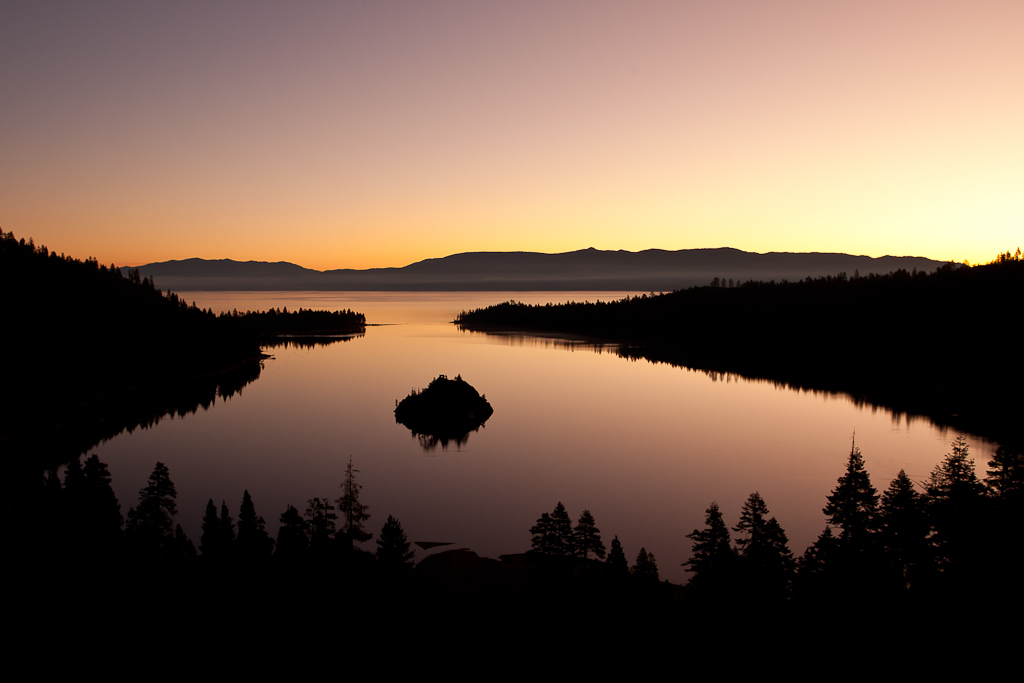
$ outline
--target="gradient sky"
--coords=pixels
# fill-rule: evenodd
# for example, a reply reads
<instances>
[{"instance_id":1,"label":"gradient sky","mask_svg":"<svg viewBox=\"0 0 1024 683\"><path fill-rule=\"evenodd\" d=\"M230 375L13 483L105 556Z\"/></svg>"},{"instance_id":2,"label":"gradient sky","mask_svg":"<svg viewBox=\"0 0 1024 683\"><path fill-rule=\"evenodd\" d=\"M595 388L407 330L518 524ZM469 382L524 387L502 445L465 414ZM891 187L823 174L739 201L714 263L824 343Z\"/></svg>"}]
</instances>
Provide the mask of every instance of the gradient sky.
<instances>
[{"instance_id":1,"label":"gradient sky","mask_svg":"<svg viewBox=\"0 0 1024 683\"><path fill-rule=\"evenodd\" d=\"M0 228L72 255L120 265L192 257L290 261L315 268L391 266L462 251L681 248L730 246L753 251L836 251L984 261L1024 243L1024 2L863 1L479 2L6 2L0 3Z\"/></svg>"}]
</instances>

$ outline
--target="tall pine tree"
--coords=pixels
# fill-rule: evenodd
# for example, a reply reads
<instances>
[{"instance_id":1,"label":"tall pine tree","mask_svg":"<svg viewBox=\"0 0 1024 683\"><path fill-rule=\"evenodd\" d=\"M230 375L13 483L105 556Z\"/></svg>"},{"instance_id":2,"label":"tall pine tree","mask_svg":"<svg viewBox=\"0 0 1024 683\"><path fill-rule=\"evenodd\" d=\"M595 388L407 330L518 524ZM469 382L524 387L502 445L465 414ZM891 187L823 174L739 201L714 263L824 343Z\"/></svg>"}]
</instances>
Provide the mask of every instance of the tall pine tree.
<instances>
[{"instance_id":1,"label":"tall pine tree","mask_svg":"<svg viewBox=\"0 0 1024 683\"><path fill-rule=\"evenodd\" d=\"M341 485L343 495L335 501L342 520L342 527L339 533L339 538L343 538L346 543L351 545L357 542L364 542L372 539L372 534L365 530L364 523L369 520L368 507L360 502L359 495L362 488L355 480L355 476L359 471L354 469L351 456L345 471L345 477Z\"/></svg>"},{"instance_id":2,"label":"tall pine tree","mask_svg":"<svg viewBox=\"0 0 1024 683\"><path fill-rule=\"evenodd\" d=\"M953 441L951 451L933 471L927 483L928 506L934 530L934 540L943 572L961 586L966 585L966 574L976 572L984 563L986 540L982 523L987 504L985 487L978 479L965 437L961 434Z\"/></svg>"},{"instance_id":3,"label":"tall pine tree","mask_svg":"<svg viewBox=\"0 0 1024 683\"><path fill-rule=\"evenodd\" d=\"M730 533L716 502L712 502L706 512L705 529L696 529L686 536L693 541L691 558L683 564L687 571L694 574L690 581L690 585L694 591L719 594L730 589L737 562L737 556L731 545Z\"/></svg>"},{"instance_id":4,"label":"tall pine tree","mask_svg":"<svg viewBox=\"0 0 1024 683\"><path fill-rule=\"evenodd\" d=\"M221 539L221 527L216 508L211 497L208 501L202 521L202 533L200 539L200 550L205 562L220 560L224 555L224 545Z\"/></svg>"},{"instance_id":5,"label":"tall pine tree","mask_svg":"<svg viewBox=\"0 0 1024 683\"><path fill-rule=\"evenodd\" d=\"M823 509L829 524L842 529L839 539L841 544L858 551L863 551L868 546L868 537L874 529L878 503L878 493L871 484L862 455L854 440L847 462L846 471L838 480L837 485L827 497L827 504Z\"/></svg>"},{"instance_id":6,"label":"tall pine tree","mask_svg":"<svg viewBox=\"0 0 1024 683\"><path fill-rule=\"evenodd\" d=\"M881 545L893 579L899 587L906 588L912 585L928 564L930 527L923 505L922 496L915 490L914 485L903 469L882 494L879 515Z\"/></svg>"},{"instance_id":7,"label":"tall pine tree","mask_svg":"<svg viewBox=\"0 0 1024 683\"><path fill-rule=\"evenodd\" d=\"M270 557L273 550L273 542L266 531L264 519L256 514L255 507L247 488L243 495L243 499L240 507L238 523L237 550L242 560L246 562L257 562Z\"/></svg>"},{"instance_id":8,"label":"tall pine tree","mask_svg":"<svg viewBox=\"0 0 1024 683\"><path fill-rule=\"evenodd\" d=\"M386 572L394 573L409 569L413 567L414 552L410 549L410 544L398 520L390 514L377 539L377 560L381 569Z\"/></svg>"},{"instance_id":9,"label":"tall pine tree","mask_svg":"<svg viewBox=\"0 0 1024 683\"><path fill-rule=\"evenodd\" d=\"M593 516L587 509L581 513L576 527L573 532L573 538L576 554L586 559L591 551L598 558L603 559L606 554L606 549L602 541Z\"/></svg>"},{"instance_id":10,"label":"tall pine tree","mask_svg":"<svg viewBox=\"0 0 1024 683\"><path fill-rule=\"evenodd\" d=\"M621 544L616 534L611 543L607 561L608 566L612 569L613 573L620 575L625 575L628 571L628 563Z\"/></svg>"},{"instance_id":11,"label":"tall pine tree","mask_svg":"<svg viewBox=\"0 0 1024 683\"><path fill-rule=\"evenodd\" d=\"M280 524L277 537L275 557L287 558L289 559L301 557L308 547L309 541L306 522L294 506L288 505L285 512L281 514L279 520Z\"/></svg>"},{"instance_id":12,"label":"tall pine tree","mask_svg":"<svg viewBox=\"0 0 1024 683\"><path fill-rule=\"evenodd\" d=\"M126 533L126 541L140 556L152 560L169 559L177 554L174 533L174 517L177 513L176 502L176 489L169 476L169 470L163 463L157 462L149 478L146 486L140 491L138 508L130 508Z\"/></svg>"}]
</instances>

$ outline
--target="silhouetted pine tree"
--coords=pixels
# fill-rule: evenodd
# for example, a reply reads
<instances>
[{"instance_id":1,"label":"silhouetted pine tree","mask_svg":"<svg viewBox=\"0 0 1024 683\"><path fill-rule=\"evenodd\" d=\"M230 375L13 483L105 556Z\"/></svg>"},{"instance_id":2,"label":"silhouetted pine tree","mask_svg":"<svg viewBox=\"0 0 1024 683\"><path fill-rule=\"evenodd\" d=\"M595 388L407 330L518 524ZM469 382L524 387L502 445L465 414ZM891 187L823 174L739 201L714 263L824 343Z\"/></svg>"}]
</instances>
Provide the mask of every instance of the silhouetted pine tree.
<instances>
[{"instance_id":1,"label":"silhouetted pine tree","mask_svg":"<svg viewBox=\"0 0 1024 683\"><path fill-rule=\"evenodd\" d=\"M351 456L346 471L345 477L341 485L343 494L336 502L343 521L341 530L337 534L350 545L356 542L364 542L372 539L372 533L368 533L364 528L364 524L370 517L367 506L360 503L359 496L362 487L355 480L355 474L360 471L354 469Z\"/></svg>"},{"instance_id":2,"label":"silhouetted pine tree","mask_svg":"<svg viewBox=\"0 0 1024 683\"><path fill-rule=\"evenodd\" d=\"M78 459L72 460L67 466L63 491L64 509L68 535L67 549L80 563L93 564L113 561L120 548L123 518L120 513L120 507L110 485L110 476L106 465L99 461L97 455L91 455L83 468Z\"/></svg>"},{"instance_id":3,"label":"silhouetted pine tree","mask_svg":"<svg viewBox=\"0 0 1024 683\"><path fill-rule=\"evenodd\" d=\"M985 483L993 497L1015 508L1019 507L1024 500L1024 451L1012 446L1000 445L989 464Z\"/></svg>"},{"instance_id":4,"label":"silhouetted pine tree","mask_svg":"<svg viewBox=\"0 0 1024 683\"><path fill-rule=\"evenodd\" d=\"M659 578L658 570L655 558L653 553L649 553L642 547L638 554L635 565L631 568L632 574L645 581L657 582Z\"/></svg>"},{"instance_id":5,"label":"silhouetted pine tree","mask_svg":"<svg viewBox=\"0 0 1024 683\"><path fill-rule=\"evenodd\" d=\"M120 545L123 520L118 502L111 485L111 476L106 464L102 463L94 453L87 459L83 468L84 499L82 511L83 517L88 519L87 523L92 541L96 548L112 549Z\"/></svg>"},{"instance_id":6,"label":"silhouetted pine tree","mask_svg":"<svg viewBox=\"0 0 1024 683\"><path fill-rule=\"evenodd\" d=\"M795 563L784 532L775 518L764 520L769 511L759 492L753 492L744 505L739 522L733 530L747 535L736 538L740 558L739 567L742 583L750 592L749 597L754 604L778 603L786 599Z\"/></svg>"},{"instance_id":7,"label":"silhouetted pine tree","mask_svg":"<svg viewBox=\"0 0 1024 683\"><path fill-rule=\"evenodd\" d=\"M140 491L138 508L133 508L129 510L126 534L126 541L139 556L151 560L170 559L175 553L173 523L173 519L177 512L176 505L176 491L166 466L157 461L146 486Z\"/></svg>"},{"instance_id":8,"label":"silhouetted pine tree","mask_svg":"<svg viewBox=\"0 0 1024 683\"><path fill-rule=\"evenodd\" d=\"M626 558L620 542L616 535L611 542L607 560L607 563L614 573L619 574L624 574L628 573L628 562Z\"/></svg>"},{"instance_id":9,"label":"silhouetted pine tree","mask_svg":"<svg viewBox=\"0 0 1024 683\"><path fill-rule=\"evenodd\" d=\"M841 543L856 552L864 551L868 544L868 537L875 527L875 517L877 513L878 497L876 489L872 486L860 450L853 442L845 473L838 480L837 485L827 497L827 504L823 509L829 524L835 527L841 527L842 531L839 539Z\"/></svg>"},{"instance_id":10,"label":"silhouetted pine tree","mask_svg":"<svg viewBox=\"0 0 1024 683\"><path fill-rule=\"evenodd\" d=\"M963 435L958 435L952 444L952 450L932 472L927 485L929 515L935 532L934 539L939 556L942 571L950 576L961 588L965 586L965 572L973 572L983 560L985 545L983 518L986 506L985 487L976 476L974 460L970 458L968 445Z\"/></svg>"},{"instance_id":11,"label":"silhouetted pine tree","mask_svg":"<svg viewBox=\"0 0 1024 683\"><path fill-rule=\"evenodd\" d=\"M997 450L990 462L985 482L992 499L990 507L993 521L991 525L989 546L994 550L990 564L993 570L993 583L1003 587L1002 596L1006 601L1018 605L1024 602L1024 587L1016 576L1024 561L1024 546L1020 543L1006 541L1017 536L1024 523L1024 451L1015 445L1003 444Z\"/></svg>"},{"instance_id":12,"label":"silhouetted pine tree","mask_svg":"<svg viewBox=\"0 0 1024 683\"><path fill-rule=\"evenodd\" d=\"M570 555L575 555L574 540L571 520L563 504L559 502L551 515L551 520L554 533L559 540L562 550L557 554Z\"/></svg>"},{"instance_id":13,"label":"silhouetted pine tree","mask_svg":"<svg viewBox=\"0 0 1024 683\"><path fill-rule=\"evenodd\" d=\"M571 521L563 505L560 501L552 513L543 513L529 532L534 536L531 542L532 551L539 554L564 556L573 555L573 538Z\"/></svg>"},{"instance_id":14,"label":"silhouetted pine tree","mask_svg":"<svg viewBox=\"0 0 1024 683\"><path fill-rule=\"evenodd\" d=\"M288 505L287 509L280 517L280 525L277 537L275 557L290 558L302 557L308 547L309 541L306 524L302 517L294 506Z\"/></svg>"},{"instance_id":15,"label":"silhouetted pine tree","mask_svg":"<svg viewBox=\"0 0 1024 683\"><path fill-rule=\"evenodd\" d=\"M701 594L704 598L722 597L734 589L733 582L738 558L732 547L730 534L717 503L713 502L706 511L705 529L696 529L686 536L693 541L691 558L681 565L694 574L689 583L693 594Z\"/></svg>"},{"instance_id":16,"label":"silhouetted pine tree","mask_svg":"<svg viewBox=\"0 0 1024 683\"><path fill-rule=\"evenodd\" d=\"M236 541L236 528L227 506L226 501L222 500L219 523L220 531L220 536L223 552L226 557L233 557L235 551Z\"/></svg>"},{"instance_id":17,"label":"silhouetted pine tree","mask_svg":"<svg viewBox=\"0 0 1024 683\"><path fill-rule=\"evenodd\" d=\"M886 561L890 568L891 574L896 585L903 588L908 588L929 564L929 541L930 525L923 507L922 496L915 490L914 485L903 469L882 494L879 513L880 539Z\"/></svg>"},{"instance_id":18,"label":"silhouetted pine tree","mask_svg":"<svg viewBox=\"0 0 1024 683\"><path fill-rule=\"evenodd\" d=\"M246 562L258 562L269 558L273 551L273 542L266 531L264 518L256 515L255 508L250 495L246 489L243 495L243 500L240 507L238 524L237 547L238 553L241 559Z\"/></svg>"},{"instance_id":19,"label":"silhouetted pine tree","mask_svg":"<svg viewBox=\"0 0 1024 683\"><path fill-rule=\"evenodd\" d=\"M785 575L787 583L790 579L795 567L795 561L792 553L788 545L788 538L785 532L775 517L771 517L768 521L765 528L766 534L767 544L777 558L780 573Z\"/></svg>"},{"instance_id":20,"label":"silhouetted pine tree","mask_svg":"<svg viewBox=\"0 0 1024 683\"><path fill-rule=\"evenodd\" d=\"M317 553L324 552L329 541L333 538L335 531L335 521L337 517L334 512L334 506L326 499L322 500L316 497L309 500L305 514L306 526L310 541L309 546L310 550Z\"/></svg>"},{"instance_id":21,"label":"silhouetted pine tree","mask_svg":"<svg viewBox=\"0 0 1024 683\"><path fill-rule=\"evenodd\" d=\"M603 559L606 554L606 549L602 541L593 516L588 510L584 510L581 514L573 534L574 546L577 554L587 560L588 552L593 552L597 558Z\"/></svg>"},{"instance_id":22,"label":"silhouetted pine tree","mask_svg":"<svg viewBox=\"0 0 1024 683\"><path fill-rule=\"evenodd\" d=\"M378 547L376 555L380 568L386 572L396 572L411 569L413 565L414 553L410 548L410 544L398 520L389 515L387 520L380 533L376 542Z\"/></svg>"},{"instance_id":23,"label":"silhouetted pine tree","mask_svg":"<svg viewBox=\"0 0 1024 683\"><path fill-rule=\"evenodd\" d=\"M766 522L765 517L768 513L768 509L760 493L756 491L749 496L742 509L740 519L732 531L747 535L736 537L735 542L738 552L742 555L747 551L748 546L763 535L764 526Z\"/></svg>"},{"instance_id":24,"label":"silhouetted pine tree","mask_svg":"<svg viewBox=\"0 0 1024 683\"><path fill-rule=\"evenodd\" d=\"M221 536L221 526L216 507L211 497L208 501L202 521L202 532L200 540L200 549L205 562L218 560L224 556L224 546Z\"/></svg>"},{"instance_id":25,"label":"silhouetted pine tree","mask_svg":"<svg viewBox=\"0 0 1024 683\"><path fill-rule=\"evenodd\" d=\"M836 562L836 556L839 552L839 540L833 535L831 526L827 526L812 545L808 547L798 562L798 573L796 579L796 591L799 597L807 601L819 604L829 604L840 587L835 574L832 570Z\"/></svg>"},{"instance_id":26,"label":"silhouetted pine tree","mask_svg":"<svg viewBox=\"0 0 1024 683\"><path fill-rule=\"evenodd\" d=\"M554 527L549 513L544 512L530 531L532 535L531 546L531 552L548 555L560 554L561 548L559 540L557 536L554 532Z\"/></svg>"}]
</instances>

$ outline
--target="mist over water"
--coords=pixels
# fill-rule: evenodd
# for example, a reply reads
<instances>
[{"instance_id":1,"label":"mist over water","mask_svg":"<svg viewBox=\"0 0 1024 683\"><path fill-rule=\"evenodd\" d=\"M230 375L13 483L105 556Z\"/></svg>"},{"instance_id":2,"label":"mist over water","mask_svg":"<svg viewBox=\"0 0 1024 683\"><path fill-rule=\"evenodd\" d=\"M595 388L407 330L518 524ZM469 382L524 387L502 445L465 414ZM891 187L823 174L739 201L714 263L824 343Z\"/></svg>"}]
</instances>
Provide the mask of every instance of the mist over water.
<instances>
[{"instance_id":1,"label":"mist over water","mask_svg":"<svg viewBox=\"0 0 1024 683\"><path fill-rule=\"evenodd\" d=\"M490 557L529 549L530 527L561 500L574 520L585 507L593 513L606 544L617 534L631 561L642 545L656 554L662 578L683 583L690 542L684 535L702 525L707 504L717 500L729 525L735 524L746 496L757 489L788 534L793 552L800 555L823 528L825 498L844 469L854 429L875 488L883 489L902 467L914 481L923 481L946 452L954 434L837 396L794 391L773 385L618 357L613 348L564 340L461 332L449 323L459 311L511 299L534 303L622 298L626 292L281 292L185 292L184 299L215 311L265 309L269 307L351 309L367 314L366 335L323 347L275 347L260 378L237 395L198 413L119 436L93 450L109 466L123 511L133 504L157 460L166 463L178 492L179 520L189 537L198 538L206 500L224 501L236 512L245 488L275 535L279 516L290 503L301 509L314 496L334 498L351 454L372 516L367 528L377 533L389 514L399 518L411 541L452 542ZM460 446L425 451L410 431L394 421L394 403L440 374L461 375L491 402L495 414ZM994 448L983 441L968 440L981 472Z\"/></svg>"}]
</instances>

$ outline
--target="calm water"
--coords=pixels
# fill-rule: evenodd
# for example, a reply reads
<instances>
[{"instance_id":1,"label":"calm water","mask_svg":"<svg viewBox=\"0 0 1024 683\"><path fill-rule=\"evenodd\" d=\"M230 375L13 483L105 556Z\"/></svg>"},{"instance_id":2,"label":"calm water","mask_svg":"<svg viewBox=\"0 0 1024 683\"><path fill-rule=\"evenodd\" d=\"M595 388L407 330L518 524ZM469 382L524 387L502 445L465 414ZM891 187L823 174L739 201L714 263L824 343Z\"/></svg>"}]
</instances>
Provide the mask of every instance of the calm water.
<instances>
[{"instance_id":1,"label":"calm water","mask_svg":"<svg viewBox=\"0 0 1024 683\"><path fill-rule=\"evenodd\" d=\"M314 349L276 348L261 377L237 396L198 413L120 436L94 449L110 467L123 512L132 504L157 460L167 464L178 491L179 521L197 544L206 501L226 499L235 516L245 488L273 534L288 503L302 510L311 496L336 498L346 462L351 454L372 516L368 527L376 533L390 514L400 519L411 540L452 542L487 556L527 550L534 521L561 500L575 519L585 507L594 514L606 545L617 534L630 559L643 547L655 554L663 578L683 583L690 542L684 536L703 523L705 508L715 499L732 525L747 495L758 489L788 534L798 556L825 526L821 509L844 466L854 429L875 487L883 490L902 467L917 482L924 479L947 451L953 436L920 419L909 424L882 410L856 406L846 398L779 389L770 383L710 377L700 372L620 358L610 350L559 340L463 333L449 323L458 311L514 298L528 302L610 299L626 293L464 293L186 292L185 299L218 310L276 307L349 308L366 313L370 326L363 337ZM464 377L491 401L495 415L459 449L424 451L408 430L393 420L395 402L439 374ZM969 440L981 474L993 449L989 443Z\"/></svg>"}]
</instances>

